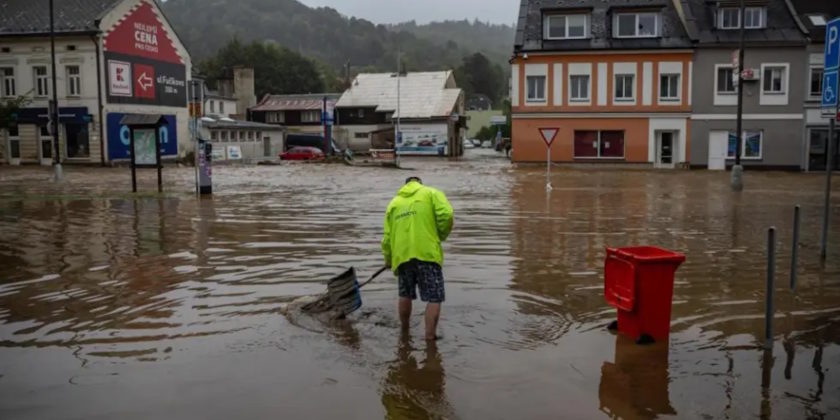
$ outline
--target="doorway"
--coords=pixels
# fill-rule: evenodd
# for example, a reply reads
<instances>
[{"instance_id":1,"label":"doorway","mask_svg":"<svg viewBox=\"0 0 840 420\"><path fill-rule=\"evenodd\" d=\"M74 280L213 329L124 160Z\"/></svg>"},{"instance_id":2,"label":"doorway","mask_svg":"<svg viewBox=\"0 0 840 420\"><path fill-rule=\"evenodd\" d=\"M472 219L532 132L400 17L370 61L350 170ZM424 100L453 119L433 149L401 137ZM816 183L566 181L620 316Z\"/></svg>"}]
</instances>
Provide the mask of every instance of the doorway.
<instances>
[{"instance_id":1,"label":"doorway","mask_svg":"<svg viewBox=\"0 0 840 420\"><path fill-rule=\"evenodd\" d=\"M676 161L679 159L678 154L678 144L677 139L678 133L673 131L658 131L656 135L656 158L655 163L657 168L666 168L671 169L675 167Z\"/></svg>"},{"instance_id":2,"label":"doorway","mask_svg":"<svg viewBox=\"0 0 840 420\"><path fill-rule=\"evenodd\" d=\"M265 137L263 140L263 156L266 157L271 157L272 155L271 145L271 141L269 137Z\"/></svg>"},{"instance_id":3,"label":"doorway","mask_svg":"<svg viewBox=\"0 0 840 420\"><path fill-rule=\"evenodd\" d=\"M726 131L713 131L709 134L708 157L708 170L726 170L727 146L729 133Z\"/></svg>"},{"instance_id":4,"label":"doorway","mask_svg":"<svg viewBox=\"0 0 840 420\"><path fill-rule=\"evenodd\" d=\"M53 164L53 136L49 132L48 125L41 125L39 128L38 145L40 164L43 166L49 166Z\"/></svg>"}]
</instances>

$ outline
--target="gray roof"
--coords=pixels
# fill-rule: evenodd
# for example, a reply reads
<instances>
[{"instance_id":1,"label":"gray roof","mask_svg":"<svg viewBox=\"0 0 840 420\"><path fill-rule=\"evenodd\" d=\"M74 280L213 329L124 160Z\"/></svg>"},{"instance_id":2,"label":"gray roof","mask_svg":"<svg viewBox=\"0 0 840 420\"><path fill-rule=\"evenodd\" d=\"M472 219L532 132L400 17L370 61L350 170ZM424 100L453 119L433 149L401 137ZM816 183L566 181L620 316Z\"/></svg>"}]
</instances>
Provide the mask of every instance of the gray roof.
<instances>
[{"instance_id":1,"label":"gray roof","mask_svg":"<svg viewBox=\"0 0 840 420\"><path fill-rule=\"evenodd\" d=\"M840 16L840 1L833 0L791 0L792 5L804 26L808 32L808 36L813 43L824 43L825 39L825 30L826 26L815 24L815 20L819 21L819 17L822 17L825 22L828 22L831 18ZM816 20L811 18L816 16Z\"/></svg>"},{"instance_id":2,"label":"gray roof","mask_svg":"<svg viewBox=\"0 0 840 420\"><path fill-rule=\"evenodd\" d=\"M49 33L49 9L47 0L3 0L0 4L0 35L32 35ZM54 27L57 33L90 33L99 31L98 22L111 8L122 0L55 0L54 5Z\"/></svg>"},{"instance_id":3,"label":"gray roof","mask_svg":"<svg viewBox=\"0 0 840 420\"><path fill-rule=\"evenodd\" d=\"M691 47L691 41L671 0L521 0L514 50L519 52L536 51L563 51L586 50L686 48ZM660 10L661 20L661 36L656 38L613 38L612 33L612 16L617 11L631 8L635 10L642 9ZM586 11L590 13L590 38L577 40L543 40L543 15L551 13L561 13L565 11Z\"/></svg>"},{"instance_id":4,"label":"gray roof","mask_svg":"<svg viewBox=\"0 0 840 420\"><path fill-rule=\"evenodd\" d=\"M250 109L253 111L286 111L321 110L323 107L323 101L326 96L328 105L334 106L341 96L341 94L335 93L323 93L321 94L296 94L282 95L266 94L258 104Z\"/></svg>"},{"instance_id":5,"label":"gray roof","mask_svg":"<svg viewBox=\"0 0 840 420\"><path fill-rule=\"evenodd\" d=\"M745 41L747 45L758 46L770 46L801 45L805 44L805 37L786 0L748 0L747 5L764 5L767 10L767 27L760 29L749 29L745 31ZM715 27L715 17L719 3L728 7L737 7L739 2L733 0L727 1L699 0L680 0L685 19L685 25L690 35L700 47L707 46L727 46L738 45L740 30L722 30Z\"/></svg>"},{"instance_id":6,"label":"gray roof","mask_svg":"<svg viewBox=\"0 0 840 420\"><path fill-rule=\"evenodd\" d=\"M335 108L375 108L376 112L393 112L392 118L425 119L445 117L449 117L456 106L462 94L462 89L456 88L452 71L439 71L435 72L409 72L397 78L395 73L362 73L356 76L350 88L344 92L337 103ZM400 84L399 96L397 95L398 79ZM396 111L399 103L399 112Z\"/></svg>"}]
</instances>

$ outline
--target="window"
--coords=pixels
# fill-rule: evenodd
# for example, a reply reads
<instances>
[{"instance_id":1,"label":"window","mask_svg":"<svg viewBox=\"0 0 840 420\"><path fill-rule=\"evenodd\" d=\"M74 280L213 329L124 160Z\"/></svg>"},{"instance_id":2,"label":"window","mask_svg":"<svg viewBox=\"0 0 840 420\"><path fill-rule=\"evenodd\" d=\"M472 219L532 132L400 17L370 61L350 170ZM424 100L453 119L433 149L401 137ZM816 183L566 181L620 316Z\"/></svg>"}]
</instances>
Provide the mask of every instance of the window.
<instances>
[{"instance_id":1,"label":"window","mask_svg":"<svg viewBox=\"0 0 840 420\"><path fill-rule=\"evenodd\" d=\"M736 93L735 85L733 79L733 75L734 73L732 67L719 67L717 70L717 94L732 94Z\"/></svg>"},{"instance_id":2,"label":"window","mask_svg":"<svg viewBox=\"0 0 840 420\"><path fill-rule=\"evenodd\" d=\"M658 26L658 13L622 13L616 15L614 21L614 36L620 38L635 37L633 38L646 37L656 37L659 35Z\"/></svg>"},{"instance_id":3,"label":"window","mask_svg":"<svg viewBox=\"0 0 840 420\"><path fill-rule=\"evenodd\" d=\"M808 169L812 171L825 171L827 164L828 129L823 129L814 128L809 130L810 143L809 152L809 160ZM840 170L840 133L835 131L832 148L834 152L833 160L833 166L835 170Z\"/></svg>"},{"instance_id":4,"label":"window","mask_svg":"<svg viewBox=\"0 0 840 420\"><path fill-rule=\"evenodd\" d=\"M659 93L661 101L679 101L680 95L680 74L660 74L660 84Z\"/></svg>"},{"instance_id":5,"label":"window","mask_svg":"<svg viewBox=\"0 0 840 420\"><path fill-rule=\"evenodd\" d=\"M10 67L4 67L0 69L0 78L2 78L2 90L0 94L5 97L12 97L16 95L16 88L14 74L14 68Z\"/></svg>"},{"instance_id":6,"label":"window","mask_svg":"<svg viewBox=\"0 0 840 420\"><path fill-rule=\"evenodd\" d=\"M215 141L218 140L218 132L216 131L211 131L211 141Z\"/></svg>"},{"instance_id":7,"label":"window","mask_svg":"<svg viewBox=\"0 0 840 420\"><path fill-rule=\"evenodd\" d=\"M254 132L252 131L248 131L247 134L247 139L250 140L254 140Z\"/></svg>"},{"instance_id":8,"label":"window","mask_svg":"<svg viewBox=\"0 0 840 420\"><path fill-rule=\"evenodd\" d=\"M810 72L809 91L809 95L813 98L821 99L822 93L822 82L824 71L824 69L820 67L811 67Z\"/></svg>"},{"instance_id":9,"label":"window","mask_svg":"<svg viewBox=\"0 0 840 420\"><path fill-rule=\"evenodd\" d=\"M261 138L262 137L262 133L258 131L256 134L257 139Z\"/></svg>"},{"instance_id":10,"label":"window","mask_svg":"<svg viewBox=\"0 0 840 420\"><path fill-rule=\"evenodd\" d=\"M624 131L604 131L584 130L574 132L574 157L586 159L604 158L609 159L620 159L624 158Z\"/></svg>"},{"instance_id":11,"label":"window","mask_svg":"<svg viewBox=\"0 0 840 420\"><path fill-rule=\"evenodd\" d=\"M223 101L219 101L219 110L220 114L224 114L225 112L224 108L225 102Z\"/></svg>"},{"instance_id":12,"label":"window","mask_svg":"<svg viewBox=\"0 0 840 420\"><path fill-rule=\"evenodd\" d=\"M570 101L589 101L589 75L570 75Z\"/></svg>"},{"instance_id":13,"label":"window","mask_svg":"<svg viewBox=\"0 0 840 420\"><path fill-rule=\"evenodd\" d=\"M246 139L246 135L245 131L239 131L239 139L240 141L244 141Z\"/></svg>"},{"instance_id":14,"label":"window","mask_svg":"<svg viewBox=\"0 0 840 420\"><path fill-rule=\"evenodd\" d=\"M227 141L228 139L228 132L226 131L220 131L220 137L221 141Z\"/></svg>"},{"instance_id":15,"label":"window","mask_svg":"<svg viewBox=\"0 0 840 420\"><path fill-rule=\"evenodd\" d=\"M213 100L210 100L209 103L209 107L210 113L215 113L215 104Z\"/></svg>"},{"instance_id":16,"label":"window","mask_svg":"<svg viewBox=\"0 0 840 420\"><path fill-rule=\"evenodd\" d=\"M741 155L742 159L749 159L758 160L762 158L763 131L757 130L759 131L743 131L743 141ZM727 155L728 159L734 159L738 140L735 132L729 132Z\"/></svg>"},{"instance_id":17,"label":"window","mask_svg":"<svg viewBox=\"0 0 840 420\"><path fill-rule=\"evenodd\" d=\"M359 139L367 139L368 137L368 133L362 132L357 132L354 134L354 138Z\"/></svg>"},{"instance_id":18,"label":"window","mask_svg":"<svg viewBox=\"0 0 840 420\"><path fill-rule=\"evenodd\" d=\"M634 101L634 75L620 74L615 75L615 101Z\"/></svg>"},{"instance_id":19,"label":"window","mask_svg":"<svg viewBox=\"0 0 840 420\"><path fill-rule=\"evenodd\" d=\"M584 14L575 14L573 15L555 15L547 16L545 20L545 39L583 39L588 37L588 24L589 16Z\"/></svg>"},{"instance_id":20,"label":"window","mask_svg":"<svg viewBox=\"0 0 840 420\"><path fill-rule=\"evenodd\" d=\"M363 109L359 109L358 112L358 118L364 118L365 116L365 110Z\"/></svg>"},{"instance_id":21,"label":"window","mask_svg":"<svg viewBox=\"0 0 840 420\"><path fill-rule=\"evenodd\" d=\"M76 97L80 96L81 92L80 85L81 81L80 74L80 70L79 66L66 66L67 82L67 95L69 96Z\"/></svg>"},{"instance_id":22,"label":"window","mask_svg":"<svg viewBox=\"0 0 840 420\"><path fill-rule=\"evenodd\" d=\"M51 159L53 155L52 135L49 133L49 129L46 124L39 127L39 137L41 145L41 155L40 155L42 159Z\"/></svg>"},{"instance_id":23,"label":"window","mask_svg":"<svg viewBox=\"0 0 840 420\"><path fill-rule=\"evenodd\" d=\"M68 158L90 158L90 139L88 125L87 123L65 123L66 143L66 153Z\"/></svg>"},{"instance_id":24,"label":"window","mask_svg":"<svg viewBox=\"0 0 840 420\"><path fill-rule=\"evenodd\" d=\"M825 17L821 15L808 15L809 19L813 25L818 27L822 26L826 26L827 23Z\"/></svg>"},{"instance_id":25,"label":"window","mask_svg":"<svg viewBox=\"0 0 840 420\"><path fill-rule=\"evenodd\" d=\"M49 79L46 66L37 66L33 67L33 71L35 80L35 95L39 97L45 97L49 96Z\"/></svg>"},{"instance_id":26,"label":"window","mask_svg":"<svg viewBox=\"0 0 840 420\"><path fill-rule=\"evenodd\" d=\"M766 27L766 9L762 7L746 7L744 17L744 29L759 29ZM723 29L740 29L740 8L728 7L726 8L721 8L718 13L718 28Z\"/></svg>"},{"instance_id":27,"label":"window","mask_svg":"<svg viewBox=\"0 0 840 420\"><path fill-rule=\"evenodd\" d=\"M285 122L285 113L283 112L268 112L266 115L266 122L271 123L281 124Z\"/></svg>"},{"instance_id":28,"label":"window","mask_svg":"<svg viewBox=\"0 0 840 420\"><path fill-rule=\"evenodd\" d=\"M527 100L530 102L540 102L545 101L546 97L545 91L546 85L546 76L526 76L527 86Z\"/></svg>"},{"instance_id":29,"label":"window","mask_svg":"<svg viewBox=\"0 0 840 420\"><path fill-rule=\"evenodd\" d=\"M765 21L766 13L764 8L760 7L749 7L745 9L744 24L744 29L759 29L765 27Z\"/></svg>"},{"instance_id":30,"label":"window","mask_svg":"<svg viewBox=\"0 0 840 420\"><path fill-rule=\"evenodd\" d=\"M786 86L785 85L785 72L786 68L781 66L766 66L764 68L762 80L764 93L779 94L785 93Z\"/></svg>"},{"instance_id":31,"label":"window","mask_svg":"<svg viewBox=\"0 0 840 420\"><path fill-rule=\"evenodd\" d=\"M309 111L303 111L301 114L301 122L307 123L320 122L321 118L321 110L311 110Z\"/></svg>"},{"instance_id":32,"label":"window","mask_svg":"<svg viewBox=\"0 0 840 420\"><path fill-rule=\"evenodd\" d=\"M723 8L719 10L718 17L718 27L721 29L738 29L740 26L740 8Z\"/></svg>"}]
</instances>

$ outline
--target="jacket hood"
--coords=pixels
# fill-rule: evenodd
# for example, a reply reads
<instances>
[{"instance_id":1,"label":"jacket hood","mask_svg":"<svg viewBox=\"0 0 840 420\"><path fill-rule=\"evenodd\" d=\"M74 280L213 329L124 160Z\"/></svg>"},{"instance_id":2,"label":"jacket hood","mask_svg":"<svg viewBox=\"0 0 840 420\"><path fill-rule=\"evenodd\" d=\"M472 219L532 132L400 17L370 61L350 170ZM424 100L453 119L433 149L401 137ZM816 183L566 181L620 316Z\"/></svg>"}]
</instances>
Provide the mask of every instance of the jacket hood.
<instances>
[{"instance_id":1,"label":"jacket hood","mask_svg":"<svg viewBox=\"0 0 840 420\"><path fill-rule=\"evenodd\" d=\"M405 197L409 197L415 194L419 190L423 188L423 185L415 181L413 181L403 186L399 191L398 195Z\"/></svg>"}]
</instances>

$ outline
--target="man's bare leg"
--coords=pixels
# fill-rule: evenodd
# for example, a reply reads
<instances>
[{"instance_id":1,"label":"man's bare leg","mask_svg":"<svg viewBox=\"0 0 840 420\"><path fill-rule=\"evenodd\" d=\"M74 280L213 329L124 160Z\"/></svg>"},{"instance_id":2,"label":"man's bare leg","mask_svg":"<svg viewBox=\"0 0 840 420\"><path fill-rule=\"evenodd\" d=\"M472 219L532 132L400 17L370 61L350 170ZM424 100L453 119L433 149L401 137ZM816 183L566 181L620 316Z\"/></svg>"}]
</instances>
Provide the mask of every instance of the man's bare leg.
<instances>
[{"instance_id":1,"label":"man's bare leg","mask_svg":"<svg viewBox=\"0 0 840 420\"><path fill-rule=\"evenodd\" d=\"M425 339L428 341L433 341L437 339L437 334L436 332L441 309L441 303L428 303L426 307L425 314Z\"/></svg>"},{"instance_id":2,"label":"man's bare leg","mask_svg":"<svg viewBox=\"0 0 840 420\"><path fill-rule=\"evenodd\" d=\"M403 298L399 298L398 309L401 325L403 331L407 331L409 328L409 324L410 318L412 311L412 300L408 298Z\"/></svg>"}]
</instances>

